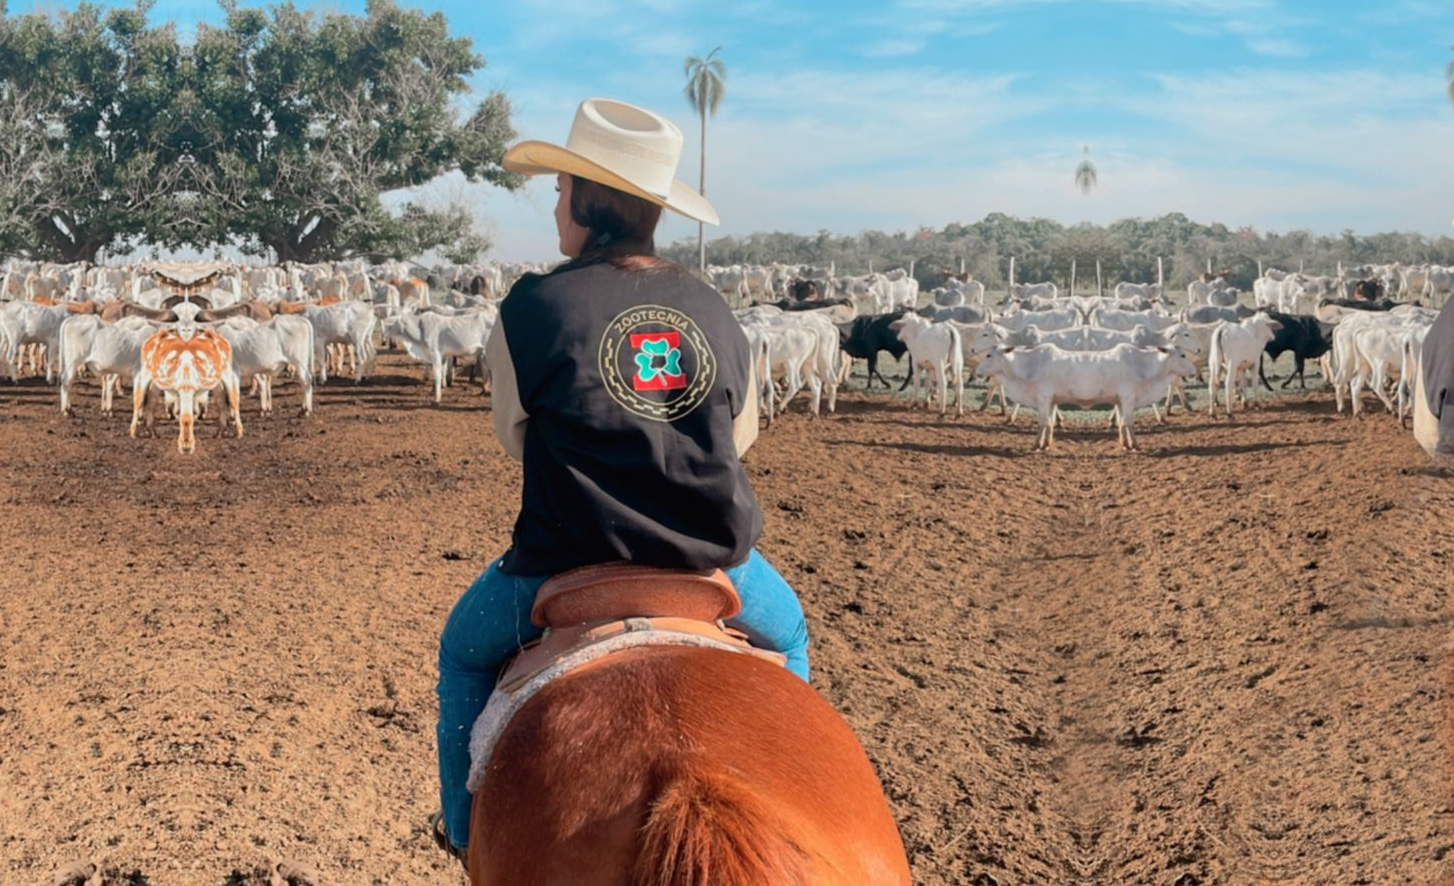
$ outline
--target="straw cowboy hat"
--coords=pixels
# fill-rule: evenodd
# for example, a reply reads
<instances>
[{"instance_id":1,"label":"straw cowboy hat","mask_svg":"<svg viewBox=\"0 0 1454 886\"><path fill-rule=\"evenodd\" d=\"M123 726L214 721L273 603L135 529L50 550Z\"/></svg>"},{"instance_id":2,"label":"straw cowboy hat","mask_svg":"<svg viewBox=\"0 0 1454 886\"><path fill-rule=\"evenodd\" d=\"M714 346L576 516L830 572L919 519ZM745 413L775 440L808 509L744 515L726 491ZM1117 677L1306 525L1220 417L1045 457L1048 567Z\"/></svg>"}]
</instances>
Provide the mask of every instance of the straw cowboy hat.
<instances>
[{"instance_id":1,"label":"straw cowboy hat","mask_svg":"<svg viewBox=\"0 0 1454 886\"><path fill-rule=\"evenodd\" d=\"M533 139L521 142L508 149L501 163L506 170L525 175L565 173L600 183L672 210L691 219L714 225L720 224L718 214L709 201L675 177L684 140L680 129L659 114L623 102L597 98L581 102L564 147Z\"/></svg>"}]
</instances>

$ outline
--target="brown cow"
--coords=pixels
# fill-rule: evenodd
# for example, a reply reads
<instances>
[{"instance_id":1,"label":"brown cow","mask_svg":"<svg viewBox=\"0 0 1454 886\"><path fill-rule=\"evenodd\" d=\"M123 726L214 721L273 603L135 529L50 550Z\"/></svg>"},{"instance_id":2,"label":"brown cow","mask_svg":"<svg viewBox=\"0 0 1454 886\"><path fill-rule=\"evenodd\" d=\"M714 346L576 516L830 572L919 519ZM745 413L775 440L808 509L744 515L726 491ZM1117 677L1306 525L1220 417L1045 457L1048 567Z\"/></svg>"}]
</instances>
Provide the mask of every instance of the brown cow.
<instances>
[{"instance_id":1,"label":"brown cow","mask_svg":"<svg viewBox=\"0 0 1454 886\"><path fill-rule=\"evenodd\" d=\"M168 328L151 335L142 346L142 365L133 382L133 415L129 434L135 438L149 384L176 395L179 430L178 449L181 454L194 453L196 444L193 432L197 395L224 386L238 437L244 433L239 411L240 394L237 380L231 369L231 345L220 335L211 329L197 329L187 336L188 329ZM148 414L147 423L150 428L151 418Z\"/></svg>"}]
</instances>

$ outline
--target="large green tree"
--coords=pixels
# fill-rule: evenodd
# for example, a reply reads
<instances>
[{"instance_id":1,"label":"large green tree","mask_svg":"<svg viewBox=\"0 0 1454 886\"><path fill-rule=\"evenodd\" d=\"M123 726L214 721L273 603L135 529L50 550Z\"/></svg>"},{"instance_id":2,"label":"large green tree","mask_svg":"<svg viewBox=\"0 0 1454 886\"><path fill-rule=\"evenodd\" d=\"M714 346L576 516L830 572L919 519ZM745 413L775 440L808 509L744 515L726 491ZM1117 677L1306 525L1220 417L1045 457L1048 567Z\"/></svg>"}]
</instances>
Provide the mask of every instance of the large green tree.
<instances>
[{"instance_id":1,"label":"large green tree","mask_svg":"<svg viewBox=\"0 0 1454 886\"><path fill-rule=\"evenodd\" d=\"M172 26L146 27L147 0L132 8L108 11L85 2L72 11L9 17L0 0L0 252L59 261L92 260L101 248L118 248L145 235L151 222L162 216L176 186L177 165L159 147L158 132L165 129L180 56Z\"/></svg>"},{"instance_id":2,"label":"large green tree","mask_svg":"<svg viewBox=\"0 0 1454 886\"><path fill-rule=\"evenodd\" d=\"M109 12L85 2L73 11L10 17L0 0L0 252L62 261L93 260L99 250L149 245L202 248L228 243L281 260L309 261L354 256L405 257L433 250L459 258L477 257L488 244L472 231L472 215L460 204L433 210L415 201L389 212L381 195L419 186L456 169L467 179L516 189L524 180L499 166L505 147L513 137L508 99L496 91L471 106L468 78L485 64L466 38L450 37L444 15L402 10L390 0L371 0L363 16L302 12L290 3L261 10L222 0L223 26L199 26L195 44L180 45L172 25L146 26L152 0Z\"/></svg>"},{"instance_id":3,"label":"large green tree","mask_svg":"<svg viewBox=\"0 0 1454 886\"><path fill-rule=\"evenodd\" d=\"M213 240L226 233L254 252L270 251L279 261L366 255L403 257L438 247L459 255L484 246L470 231L470 215L458 206L440 212L410 202L398 216L386 210L379 196L384 192L416 187L455 169L469 179L517 189L524 180L499 166L505 148L514 137L507 97L494 91L464 114L455 108L469 90L467 78L485 64L466 38L450 37L444 15L401 9L389 0L371 0L364 16L307 14L288 3L263 10L242 8L225 0L225 27L199 27L195 51L197 106L194 110L201 229Z\"/></svg>"}]
</instances>

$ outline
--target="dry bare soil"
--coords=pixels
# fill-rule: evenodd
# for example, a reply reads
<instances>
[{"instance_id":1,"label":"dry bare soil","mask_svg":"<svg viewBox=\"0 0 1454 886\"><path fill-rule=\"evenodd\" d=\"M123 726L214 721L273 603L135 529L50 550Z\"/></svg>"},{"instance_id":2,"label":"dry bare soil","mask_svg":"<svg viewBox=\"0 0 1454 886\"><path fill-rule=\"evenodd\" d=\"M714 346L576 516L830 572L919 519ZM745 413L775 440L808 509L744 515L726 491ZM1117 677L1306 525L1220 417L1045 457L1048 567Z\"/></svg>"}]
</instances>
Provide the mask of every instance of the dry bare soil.
<instances>
[{"instance_id":1,"label":"dry bare soil","mask_svg":"<svg viewBox=\"0 0 1454 886\"><path fill-rule=\"evenodd\" d=\"M1032 454L1033 428L984 414L946 422L883 396L846 395L831 419L792 414L761 438L747 459L767 520L761 548L800 591L812 629L814 684L850 721L881 773L920 884L1387 884L1441 882L1454 852L1447 671L1454 572L1454 485L1385 414L1356 422L1334 414L1329 394L1310 392L1229 422L1182 415L1142 433L1143 454L1121 454L1106 431L1068 431L1055 454ZM322 885L460 883L423 828L436 803L434 664L438 631L458 594L507 544L520 478L492 438L486 398L460 387L432 407L419 370L388 354L366 384L330 381L313 418L258 417L250 400L243 439L201 437L197 456L179 457L170 423L151 438L128 439L125 416L99 416L94 387L83 389L76 417L62 417L43 382L0 383L0 517L6 553L0 588L0 884L44 884L61 863L95 857L131 886L253 886L280 859L316 870ZM277 402L295 410L296 387L285 385Z\"/></svg>"}]
</instances>

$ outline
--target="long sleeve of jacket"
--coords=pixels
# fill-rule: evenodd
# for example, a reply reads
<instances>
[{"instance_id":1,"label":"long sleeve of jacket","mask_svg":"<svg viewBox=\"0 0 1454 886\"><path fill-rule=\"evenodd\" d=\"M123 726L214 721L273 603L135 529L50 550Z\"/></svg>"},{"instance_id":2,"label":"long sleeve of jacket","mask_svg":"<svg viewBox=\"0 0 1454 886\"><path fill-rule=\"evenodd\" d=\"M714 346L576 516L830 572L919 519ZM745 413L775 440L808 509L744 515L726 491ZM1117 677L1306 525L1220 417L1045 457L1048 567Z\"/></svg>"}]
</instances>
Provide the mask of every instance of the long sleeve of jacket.
<instances>
[{"instance_id":1,"label":"long sleeve of jacket","mask_svg":"<svg viewBox=\"0 0 1454 886\"><path fill-rule=\"evenodd\" d=\"M491 376L491 403L495 432L506 453L517 460L523 460L525 443L526 426L529 418L521 403L516 374L504 329L504 312L497 319L486 344L485 357Z\"/></svg>"},{"instance_id":2,"label":"long sleeve of jacket","mask_svg":"<svg viewBox=\"0 0 1454 886\"><path fill-rule=\"evenodd\" d=\"M759 432L759 396L760 390L755 364L749 367L747 392L742 409L733 420L733 438L739 459L745 454L756 439Z\"/></svg>"}]
</instances>

